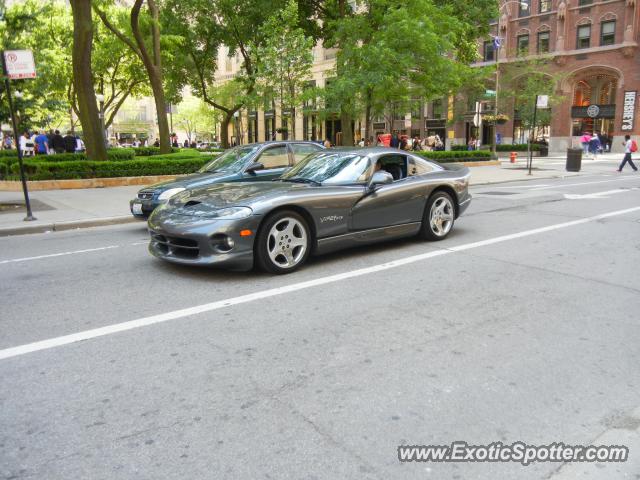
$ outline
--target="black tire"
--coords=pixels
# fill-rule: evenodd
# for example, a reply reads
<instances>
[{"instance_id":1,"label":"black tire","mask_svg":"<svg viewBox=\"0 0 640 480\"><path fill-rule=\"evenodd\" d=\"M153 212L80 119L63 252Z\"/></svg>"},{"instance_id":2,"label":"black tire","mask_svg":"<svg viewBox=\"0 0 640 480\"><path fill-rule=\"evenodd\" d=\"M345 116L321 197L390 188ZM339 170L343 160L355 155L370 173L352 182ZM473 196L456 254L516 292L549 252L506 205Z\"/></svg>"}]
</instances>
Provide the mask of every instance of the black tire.
<instances>
[{"instance_id":1,"label":"black tire","mask_svg":"<svg viewBox=\"0 0 640 480\"><path fill-rule=\"evenodd\" d=\"M419 235L422 239L433 241L439 241L445 239L449 234L453 228L455 220L455 205L454 201L449 194L443 191L436 191L428 199L423 215L421 229ZM440 230L431 223L434 208L437 208L445 204L447 219L450 216L449 224ZM440 224L442 228L442 222Z\"/></svg>"},{"instance_id":2,"label":"black tire","mask_svg":"<svg viewBox=\"0 0 640 480\"><path fill-rule=\"evenodd\" d=\"M310 253L313 242L311 232L305 219L298 213L288 210L283 210L270 215L263 223L257 236L254 251L257 266L264 271L276 274L285 274L294 272L305 263ZM287 229L291 226L292 231L279 230L280 226ZM307 242L303 245L297 245L303 241ZM294 263L287 265L290 259Z\"/></svg>"}]
</instances>

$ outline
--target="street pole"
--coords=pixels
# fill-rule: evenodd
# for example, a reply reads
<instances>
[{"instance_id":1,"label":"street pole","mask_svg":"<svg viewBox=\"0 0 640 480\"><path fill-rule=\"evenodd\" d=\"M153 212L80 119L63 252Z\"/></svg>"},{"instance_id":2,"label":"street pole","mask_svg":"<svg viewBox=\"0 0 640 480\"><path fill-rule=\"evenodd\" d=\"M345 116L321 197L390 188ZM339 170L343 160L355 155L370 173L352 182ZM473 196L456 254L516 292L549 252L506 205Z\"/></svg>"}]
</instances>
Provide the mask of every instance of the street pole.
<instances>
[{"instance_id":1,"label":"street pole","mask_svg":"<svg viewBox=\"0 0 640 480\"><path fill-rule=\"evenodd\" d=\"M496 80L495 93L494 118L493 127L492 150L492 156L494 159L497 158L497 119L498 111L499 89L499 53L500 45L496 50Z\"/></svg>"},{"instance_id":2,"label":"street pole","mask_svg":"<svg viewBox=\"0 0 640 480\"><path fill-rule=\"evenodd\" d=\"M27 211L27 215L24 219L24 221L32 221L36 220L32 213L25 173L22 154L20 147L20 138L18 135L18 129L17 122L14 110L13 102L9 78L7 72L5 60L3 54L3 71L5 78L5 85L9 106L10 114L12 121L14 136L14 141L18 154L21 181L25 200L25 204Z\"/></svg>"},{"instance_id":3,"label":"street pole","mask_svg":"<svg viewBox=\"0 0 640 480\"><path fill-rule=\"evenodd\" d=\"M528 175L532 175L532 160L531 141L533 133L535 130L536 119L537 115L538 95L536 95L535 99L533 120L528 140L528 167Z\"/></svg>"}]
</instances>

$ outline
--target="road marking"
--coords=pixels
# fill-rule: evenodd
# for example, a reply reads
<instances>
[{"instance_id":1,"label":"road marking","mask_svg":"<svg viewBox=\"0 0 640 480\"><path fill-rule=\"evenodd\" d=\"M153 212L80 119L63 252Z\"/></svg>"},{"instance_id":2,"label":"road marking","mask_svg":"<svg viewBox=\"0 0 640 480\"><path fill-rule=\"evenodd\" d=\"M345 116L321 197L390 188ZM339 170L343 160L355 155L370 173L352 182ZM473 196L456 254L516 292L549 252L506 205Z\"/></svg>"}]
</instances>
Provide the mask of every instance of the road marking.
<instances>
[{"instance_id":1,"label":"road marking","mask_svg":"<svg viewBox=\"0 0 640 480\"><path fill-rule=\"evenodd\" d=\"M121 247L118 245L112 245L110 246L103 247L81 250L73 251L44 255L6 260L0 261L0 264L14 263L57 257L78 254L107 250Z\"/></svg>"},{"instance_id":2,"label":"road marking","mask_svg":"<svg viewBox=\"0 0 640 480\"><path fill-rule=\"evenodd\" d=\"M102 327L0 350L0 360L67 345L100 337L195 315L285 294L379 272L422 261L427 259L495 244L583 224L630 213L640 211L640 206L556 224L452 247L445 249L436 250L372 266L319 278L307 281L275 288L192 307Z\"/></svg>"},{"instance_id":3,"label":"road marking","mask_svg":"<svg viewBox=\"0 0 640 480\"><path fill-rule=\"evenodd\" d=\"M110 246L66 252L36 256L20 258L3 260L0 261L0 265L3 264L14 263L37 260L57 257L78 254L88 253L119 248L123 245L112 245ZM143 242L136 242L129 244L131 246L146 245L150 242L145 241Z\"/></svg>"},{"instance_id":4,"label":"road marking","mask_svg":"<svg viewBox=\"0 0 640 480\"><path fill-rule=\"evenodd\" d=\"M613 190L599 192L586 194L564 194L564 199L570 199L574 200L579 199L598 199L609 198L610 195L628 192L638 190L638 188L634 187L624 189L624 188Z\"/></svg>"},{"instance_id":5,"label":"road marking","mask_svg":"<svg viewBox=\"0 0 640 480\"><path fill-rule=\"evenodd\" d=\"M613 179L597 181L593 182L588 182L569 184L563 184L553 185L535 188L530 189L534 191L541 190L554 189L559 189L567 187L581 186L605 183L616 182L630 180L638 180L638 177L632 177L627 177Z\"/></svg>"}]
</instances>

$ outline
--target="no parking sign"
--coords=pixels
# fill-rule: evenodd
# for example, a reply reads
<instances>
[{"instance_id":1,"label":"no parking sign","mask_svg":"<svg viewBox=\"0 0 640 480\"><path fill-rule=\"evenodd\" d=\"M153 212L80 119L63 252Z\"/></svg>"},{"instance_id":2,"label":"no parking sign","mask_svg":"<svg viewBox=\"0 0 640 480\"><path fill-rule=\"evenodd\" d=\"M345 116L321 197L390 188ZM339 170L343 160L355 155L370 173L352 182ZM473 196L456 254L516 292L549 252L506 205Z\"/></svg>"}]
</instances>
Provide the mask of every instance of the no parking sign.
<instances>
[{"instance_id":1,"label":"no parking sign","mask_svg":"<svg viewBox=\"0 0 640 480\"><path fill-rule=\"evenodd\" d=\"M31 50L9 50L4 52L4 61L6 73L9 79L13 80L31 78L36 78L35 64L33 54Z\"/></svg>"}]
</instances>

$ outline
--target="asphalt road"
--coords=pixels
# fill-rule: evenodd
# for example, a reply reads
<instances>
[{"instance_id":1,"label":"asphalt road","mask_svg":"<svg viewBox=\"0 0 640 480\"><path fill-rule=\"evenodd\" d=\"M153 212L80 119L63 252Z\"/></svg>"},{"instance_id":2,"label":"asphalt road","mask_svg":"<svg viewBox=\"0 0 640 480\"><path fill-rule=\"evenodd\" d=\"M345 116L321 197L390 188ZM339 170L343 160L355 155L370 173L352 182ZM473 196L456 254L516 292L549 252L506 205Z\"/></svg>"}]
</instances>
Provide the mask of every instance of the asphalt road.
<instances>
[{"instance_id":1,"label":"asphalt road","mask_svg":"<svg viewBox=\"0 0 640 480\"><path fill-rule=\"evenodd\" d=\"M447 444L461 439L473 445L500 442L591 444L605 439L629 444L632 459L625 464L600 464L591 478L633 478L639 471L640 379L640 175L595 173L584 177L474 187L472 205L445 242L398 241L313 259L302 271L284 276L185 268L165 264L147 254L145 224L0 238L0 478L69 479L219 479L534 479L579 478L559 463L399 463L397 445Z\"/></svg>"}]
</instances>

